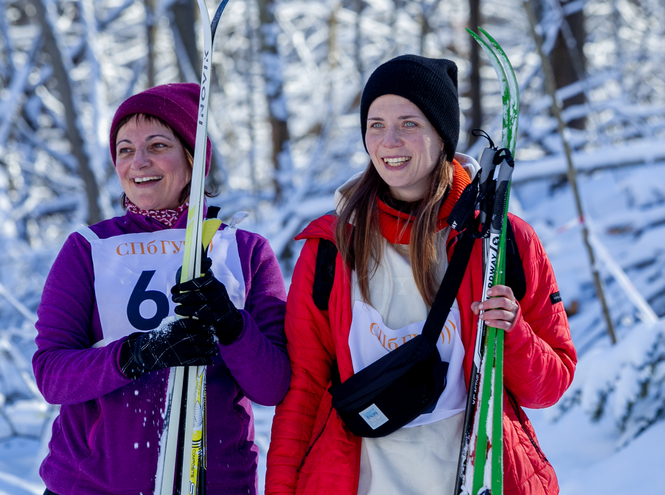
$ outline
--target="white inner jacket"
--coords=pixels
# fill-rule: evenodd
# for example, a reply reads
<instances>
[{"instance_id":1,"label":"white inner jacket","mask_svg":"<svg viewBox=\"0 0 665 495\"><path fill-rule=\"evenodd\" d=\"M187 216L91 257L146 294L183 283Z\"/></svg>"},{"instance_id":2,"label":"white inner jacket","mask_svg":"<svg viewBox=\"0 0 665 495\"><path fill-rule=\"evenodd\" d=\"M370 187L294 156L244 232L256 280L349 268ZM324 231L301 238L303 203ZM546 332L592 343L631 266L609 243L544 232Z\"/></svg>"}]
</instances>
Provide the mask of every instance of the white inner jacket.
<instances>
[{"instance_id":1,"label":"white inner jacket","mask_svg":"<svg viewBox=\"0 0 665 495\"><path fill-rule=\"evenodd\" d=\"M452 495L454 490L464 417L463 411L444 419L413 427L405 427L383 438L362 438L360 473L358 495L427 494ZM384 242L384 253L382 264L390 264L379 269L370 282L370 295L373 309L378 312L386 326L396 329L425 320L429 309L420 296L411 272L408 245L394 245ZM445 243L449 229L445 229L437 234L438 257L439 261L437 281L441 282L448 263L445 251ZM469 157L458 153L455 158L473 178L479 167L476 161ZM355 272L352 284L352 296L354 301L361 300ZM398 290L386 290L387 285L395 286L397 278ZM447 386L460 387L458 378L453 385L449 382ZM338 205L343 200L339 194L336 198ZM461 386L465 388L463 376ZM404 259L396 259L395 254ZM459 369L457 377L462 376Z\"/></svg>"}]
</instances>

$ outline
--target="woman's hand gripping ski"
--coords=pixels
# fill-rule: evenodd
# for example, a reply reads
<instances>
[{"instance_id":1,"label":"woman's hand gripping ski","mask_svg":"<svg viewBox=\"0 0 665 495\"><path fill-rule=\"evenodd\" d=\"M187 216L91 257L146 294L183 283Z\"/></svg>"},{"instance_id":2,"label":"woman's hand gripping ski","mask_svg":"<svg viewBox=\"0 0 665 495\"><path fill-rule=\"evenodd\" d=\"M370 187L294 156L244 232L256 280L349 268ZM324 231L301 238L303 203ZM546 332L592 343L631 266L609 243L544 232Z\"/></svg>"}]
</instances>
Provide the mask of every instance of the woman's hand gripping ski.
<instances>
[{"instance_id":1,"label":"woman's hand gripping ski","mask_svg":"<svg viewBox=\"0 0 665 495\"><path fill-rule=\"evenodd\" d=\"M183 317L194 318L198 320L213 333L221 344L226 345L233 343L240 335L243 329L243 317L231 301L224 284L215 277L211 268L213 262L207 257L202 260L202 268L203 276L183 283L179 283L172 288L172 300L178 304L175 309L175 313ZM180 269L177 275L179 281Z\"/></svg>"},{"instance_id":2,"label":"woman's hand gripping ski","mask_svg":"<svg viewBox=\"0 0 665 495\"><path fill-rule=\"evenodd\" d=\"M503 285L497 285L487 290L488 299L482 302L476 301L471 304L471 308L474 313L489 326L495 328L502 329L508 332L513 330L517 314L519 310L519 305L510 287Z\"/></svg>"}]
</instances>

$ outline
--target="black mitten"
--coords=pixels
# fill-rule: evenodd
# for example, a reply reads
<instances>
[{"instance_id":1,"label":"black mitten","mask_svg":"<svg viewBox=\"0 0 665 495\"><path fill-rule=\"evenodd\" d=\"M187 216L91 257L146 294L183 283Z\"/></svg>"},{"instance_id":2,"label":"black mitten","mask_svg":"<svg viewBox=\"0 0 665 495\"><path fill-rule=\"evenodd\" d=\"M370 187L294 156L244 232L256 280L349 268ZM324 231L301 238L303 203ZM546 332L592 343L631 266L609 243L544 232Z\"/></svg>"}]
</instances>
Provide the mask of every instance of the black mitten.
<instances>
[{"instance_id":1,"label":"black mitten","mask_svg":"<svg viewBox=\"0 0 665 495\"><path fill-rule=\"evenodd\" d=\"M136 332L129 335L122 346L119 359L119 364L124 375L131 379L135 379L147 372L177 366L195 366L212 364L212 359L219 351L213 335L199 321L187 319L178 319L161 325L157 328L149 332Z\"/></svg>"},{"instance_id":2,"label":"black mitten","mask_svg":"<svg viewBox=\"0 0 665 495\"><path fill-rule=\"evenodd\" d=\"M177 285L172 288L172 300L179 305L175 308L176 314L187 317L196 317L206 325L211 325L220 343L227 345L235 341L243 330L243 317L230 300L224 284L215 278L212 270L208 269L203 276Z\"/></svg>"}]
</instances>

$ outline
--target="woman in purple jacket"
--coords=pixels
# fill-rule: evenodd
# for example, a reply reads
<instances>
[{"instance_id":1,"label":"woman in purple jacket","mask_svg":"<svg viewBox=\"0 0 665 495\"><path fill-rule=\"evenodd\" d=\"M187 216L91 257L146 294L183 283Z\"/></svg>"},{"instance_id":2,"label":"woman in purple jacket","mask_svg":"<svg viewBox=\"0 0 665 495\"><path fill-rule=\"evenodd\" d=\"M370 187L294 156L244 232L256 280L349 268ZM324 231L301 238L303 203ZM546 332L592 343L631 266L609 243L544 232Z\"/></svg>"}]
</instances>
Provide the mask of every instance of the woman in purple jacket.
<instances>
[{"instance_id":1,"label":"woman in purple jacket","mask_svg":"<svg viewBox=\"0 0 665 495\"><path fill-rule=\"evenodd\" d=\"M207 493L254 494L257 490L257 460L251 404L276 405L288 389L290 373L283 329L285 290L278 262L264 237L224 225L217 232L208 251L212 266L201 279L173 287L182 256L198 105L199 86L195 84L171 84L152 88L127 99L117 111L111 125L110 150L124 193L125 215L100 222L70 235L54 263L46 282L38 311L37 336L33 366L39 388L48 402L62 405L54 424L48 454L39 471L50 494L148 494L154 492L164 413L169 367L207 364ZM208 140L206 173L210 164L211 145ZM173 319L174 313L197 318Z\"/></svg>"}]
</instances>

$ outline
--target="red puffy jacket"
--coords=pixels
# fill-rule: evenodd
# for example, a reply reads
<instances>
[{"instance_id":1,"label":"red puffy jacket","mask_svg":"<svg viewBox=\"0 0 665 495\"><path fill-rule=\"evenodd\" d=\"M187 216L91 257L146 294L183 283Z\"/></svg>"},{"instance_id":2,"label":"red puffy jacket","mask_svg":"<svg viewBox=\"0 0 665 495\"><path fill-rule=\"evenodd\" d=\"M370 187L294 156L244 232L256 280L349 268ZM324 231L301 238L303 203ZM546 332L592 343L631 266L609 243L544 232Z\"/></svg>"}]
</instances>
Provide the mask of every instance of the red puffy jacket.
<instances>
[{"instance_id":1,"label":"red puffy jacket","mask_svg":"<svg viewBox=\"0 0 665 495\"><path fill-rule=\"evenodd\" d=\"M358 489L361 439L348 431L332 407L329 393L331 365L336 358L342 381L351 377L353 370L348 340L352 316L349 270L338 253L336 261L336 273L327 311L321 311L313 304L312 293L319 238L333 240L334 216L327 215L311 223L296 239L307 239L295 268L287 301L286 330L292 373L290 389L274 416L266 477L266 494L356 495ZM538 446L533 428L521 407L542 408L555 404L572 381L576 360L576 353L571 340L567 319L550 263L533 229L520 218L510 215L511 222L526 277L526 295L521 299L514 329L505 336L505 386L520 406L512 405L506 393L504 405L504 495L521 495L556 494L559 490L554 470ZM471 312L471 302L481 300L482 282L482 250L480 242L476 242L457 297L462 324L461 337L466 351L464 365L467 384L470 376L478 318ZM452 231L449 246L458 233Z\"/></svg>"}]
</instances>

